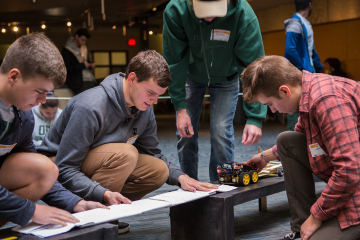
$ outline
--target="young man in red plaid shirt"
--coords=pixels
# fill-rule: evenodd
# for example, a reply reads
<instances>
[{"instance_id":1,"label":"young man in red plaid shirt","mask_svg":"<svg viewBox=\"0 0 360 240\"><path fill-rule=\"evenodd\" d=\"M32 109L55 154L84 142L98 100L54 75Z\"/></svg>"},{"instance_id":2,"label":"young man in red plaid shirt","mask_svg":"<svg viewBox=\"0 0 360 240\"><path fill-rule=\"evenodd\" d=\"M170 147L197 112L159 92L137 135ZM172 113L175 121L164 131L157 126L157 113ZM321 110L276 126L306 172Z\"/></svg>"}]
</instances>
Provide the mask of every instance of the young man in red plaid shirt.
<instances>
[{"instance_id":1,"label":"young man in red plaid shirt","mask_svg":"<svg viewBox=\"0 0 360 240\"><path fill-rule=\"evenodd\" d=\"M247 67L242 74L244 98L246 102L259 102L269 106L273 112L292 113L299 111L300 116L294 132L288 131L280 134L274 147L254 156L246 163L255 165L259 171L266 166L268 161L276 159L281 160L284 170L286 190L292 218L290 224L293 232L287 235L282 239L295 239L300 237L304 240L311 239L360 239L360 162L360 144L359 140L360 128L360 84L349 79L323 74L313 74L306 71L300 71L285 58L278 56L266 56L258 59ZM327 184L320 197L316 200L313 173L324 180Z\"/></svg>"}]
</instances>

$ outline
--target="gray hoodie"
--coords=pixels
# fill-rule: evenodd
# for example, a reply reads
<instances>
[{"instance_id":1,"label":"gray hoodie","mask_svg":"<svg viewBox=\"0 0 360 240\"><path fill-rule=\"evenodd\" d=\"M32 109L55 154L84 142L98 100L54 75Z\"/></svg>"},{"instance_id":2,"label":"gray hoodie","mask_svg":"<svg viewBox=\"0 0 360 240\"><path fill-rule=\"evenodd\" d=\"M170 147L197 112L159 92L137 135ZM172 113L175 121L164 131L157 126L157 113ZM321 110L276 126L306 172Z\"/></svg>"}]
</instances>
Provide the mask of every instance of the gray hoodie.
<instances>
[{"instance_id":1,"label":"gray hoodie","mask_svg":"<svg viewBox=\"0 0 360 240\"><path fill-rule=\"evenodd\" d=\"M178 185L178 177L184 173L178 168L172 165L162 154L158 146L159 142L156 135L157 129L155 118L152 108L149 108L145 111L138 111L133 114L128 114L123 92L123 78L126 76L122 73L118 73L109 76L102 82L100 86L90 89L76 96L70 100L60 116L47 134L42 144L37 150L41 153L50 156L56 155L55 163L59 166L59 182L66 188L87 200L91 200L102 202L103 195L107 189L103 187L98 183L91 180L80 171L80 167L88 151L101 145L109 143L126 143L127 140L135 136L133 130L136 129L137 138L134 145L141 154L147 154L162 159L167 165L169 169L169 176L167 183L173 185Z\"/></svg>"}]
</instances>

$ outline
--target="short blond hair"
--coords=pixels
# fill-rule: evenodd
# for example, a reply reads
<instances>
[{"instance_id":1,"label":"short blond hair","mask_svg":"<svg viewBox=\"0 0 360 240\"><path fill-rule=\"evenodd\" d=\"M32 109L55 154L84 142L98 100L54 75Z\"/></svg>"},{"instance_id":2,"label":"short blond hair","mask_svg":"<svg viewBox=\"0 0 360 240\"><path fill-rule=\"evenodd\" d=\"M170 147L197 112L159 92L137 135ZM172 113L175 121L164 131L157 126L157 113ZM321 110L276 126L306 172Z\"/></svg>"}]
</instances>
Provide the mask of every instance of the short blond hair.
<instances>
[{"instance_id":1,"label":"short blond hair","mask_svg":"<svg viewBox=\"0 0 360 240\"><path fill-rule=\"evenodd\" d=\"M267 97L273 97L280 98L279 93L279 86L286 84L292 86L301 86L302 82L302 72L288 61L287 59L281 56L271 55L273 56L264 56L259 58L252 63L242 72L241 76L243 91L244 101L251 103L257 103L257 96L260 92Z\"/></svg>"},{"instance_id":2,"label":"short blond hair","mask_svg":"<svg viewBox=\"0 0 360 240\"><path fill-rule=\"evenodd\" d=\"M8 49L0 67L0 72L3 74L9 73L11 69L17 68L22 75L24 81L40 76L53 81L55 87L60 87L65 83L66 77L66 68L62 57L58 49L51 41L51 40L41 33L34 33L25 35L17 39Z\"/></svg>"}]
</instances>

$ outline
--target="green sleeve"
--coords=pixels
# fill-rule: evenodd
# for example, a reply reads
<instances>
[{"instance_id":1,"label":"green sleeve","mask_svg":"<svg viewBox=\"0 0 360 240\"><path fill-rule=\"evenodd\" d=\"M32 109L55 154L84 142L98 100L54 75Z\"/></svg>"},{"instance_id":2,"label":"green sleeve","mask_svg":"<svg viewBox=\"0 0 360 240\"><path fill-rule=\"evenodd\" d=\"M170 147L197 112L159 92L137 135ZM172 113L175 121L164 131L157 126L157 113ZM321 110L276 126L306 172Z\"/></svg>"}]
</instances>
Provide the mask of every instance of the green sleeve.
<instances>
[{"instance_id":1,"label":"green sleeve","mask_svg":"<svg viewBox=\"0 0 360 240\"><path fill-rule=\"evenodd\" d=\"M238 29L237 36L237 42L235 46L235 52L237 67L239 74L250 64L254 61L261 56L264 56L264 50L262 38L258 21L255 17L251 22L249 22L243 29ZM249 104L243 101L243 106L246 114L248 118L247 124L252 124L262 128L262 122L266 117L267 110L267 106L259 103L253 104Z\"/></svg>"},{"instance_id":2,"label":"green sleeve","mask_svg":"<svg viewBox=\"0 0 360 240\"><path fill-rule=\"evenodd\" d=\"M187 108L185 100L186 95L185 90L186 76L188 68L190 52L189 47L188 39L186 35L185 31L182 25L181 20L175 21L171 18L167 12L164 12L163 37L163 55L167 62L169 66L172 80L168 90L172 102L176 110Z\"/></svg>"}]
</instances>

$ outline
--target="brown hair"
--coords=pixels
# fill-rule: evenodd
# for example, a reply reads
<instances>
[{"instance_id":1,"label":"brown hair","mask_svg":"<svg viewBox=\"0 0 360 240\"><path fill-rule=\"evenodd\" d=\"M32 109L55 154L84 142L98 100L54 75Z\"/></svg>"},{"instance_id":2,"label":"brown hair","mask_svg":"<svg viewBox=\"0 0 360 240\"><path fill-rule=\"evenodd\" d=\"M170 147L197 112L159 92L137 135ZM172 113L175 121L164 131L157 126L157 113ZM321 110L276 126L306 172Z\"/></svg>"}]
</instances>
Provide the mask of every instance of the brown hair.
<instances>
[{"instance_id":1,"label":"brown hair","mask_svg":"<svg viewBox=\"0 0 360 240\"><path fill-rule=\"evenodd\" d=\"M153 77L154 79L160 87L165 88L169 86L171 82L171 77L170 70L166 61L163 56L154 50L148 50L146 51L139 52L136 56L131 59L126 69L126 73L125 78L127 78L131 72L135 73L138 79L138 82L146 81Z\"/></svg>"},{"instance_id":2,"label":"brown hair","mask_svg":"<svg viewBox=\"0 0 360 240\"><path fill-rule=\"evenodd\" d=\"M292 86L301 86L302 72L289 62L286 58L279 56L274 55L272 56L264 56L259 58L252 63L243 71L241 75L241 79L243 82L243 93L245 102L253 103L257 102L257 94L261 92L263 94L267 97L273 97L280 98L279 94L278 94L280 86L286 84Z\"/></svg>"},{"instance_id":3,"label":"brown hair","mask_svg":"<svg viewBox=\"0 0 360 240\"><path fill-rule=\"evenodd\" d=\"M58 99L46 99L46 103L43 104L41 103L40 107L44 109L48 108L48 107L50 108L59 107L59 103ZM47 97L49 97L53 98L58 97L56 95L52 94L47 94Z\"/></svg>"},{"instance_id":4,"label":"brown hair","mask_svg":"<svg viewBox=\"0 0 360 240\"><path fill-rule=\"evenodd\" d=\"M11 69L17 68L22 74L23 81L27 81L31 78L35 78L39 76L43 77L54 82L55 87L59 87L64 84L66 77L66 68L62 57L56 46L42 33L33 33L31 34L25 35L17 39L8 49L0 67L0 72L3 74L9 73Z\"/></svg>"}]
</instances>

